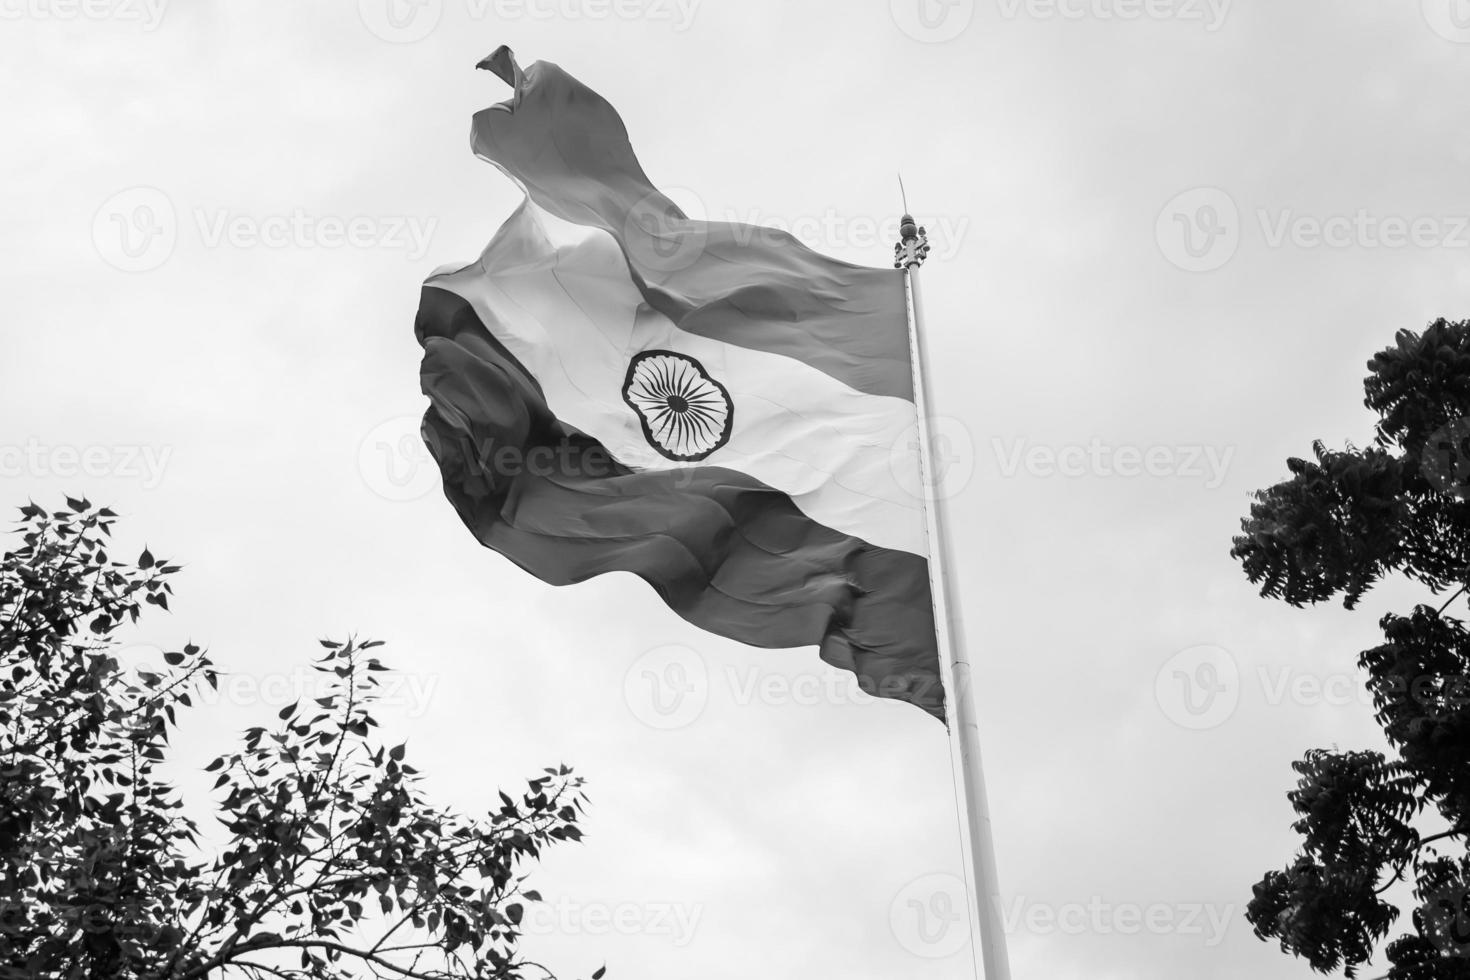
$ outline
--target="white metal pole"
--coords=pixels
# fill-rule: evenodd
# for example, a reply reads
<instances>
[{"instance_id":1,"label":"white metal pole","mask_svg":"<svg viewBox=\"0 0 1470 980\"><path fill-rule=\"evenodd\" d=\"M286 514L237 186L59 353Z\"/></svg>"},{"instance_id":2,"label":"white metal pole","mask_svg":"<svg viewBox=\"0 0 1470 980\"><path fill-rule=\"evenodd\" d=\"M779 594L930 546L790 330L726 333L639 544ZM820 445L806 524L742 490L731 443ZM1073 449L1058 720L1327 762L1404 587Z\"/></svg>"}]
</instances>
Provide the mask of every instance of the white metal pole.
<instances>
[{"instance_id":1,"label":"white metal pole","mask_svg":"<svg viewBox=\"0 0 1470 980\"><path fill-rule=\"evenodd\" d=\"M969 889L973 921L978 923L983 980L1007 980L1011 978L1001 911L988 802L983 773L968 654L948 539L947 495L936 476L934 464L933 399L925 380L929 377L929 358L923 324L918 269L929 249L925 232L905 213L895 263L904 269L909 321L915 394L919 423L919 449L929 546L929 568L940 657L948 664L951 686L947 693L950 734L958 749L961 789L966 817Z\"/></svg>"}]
</instances>

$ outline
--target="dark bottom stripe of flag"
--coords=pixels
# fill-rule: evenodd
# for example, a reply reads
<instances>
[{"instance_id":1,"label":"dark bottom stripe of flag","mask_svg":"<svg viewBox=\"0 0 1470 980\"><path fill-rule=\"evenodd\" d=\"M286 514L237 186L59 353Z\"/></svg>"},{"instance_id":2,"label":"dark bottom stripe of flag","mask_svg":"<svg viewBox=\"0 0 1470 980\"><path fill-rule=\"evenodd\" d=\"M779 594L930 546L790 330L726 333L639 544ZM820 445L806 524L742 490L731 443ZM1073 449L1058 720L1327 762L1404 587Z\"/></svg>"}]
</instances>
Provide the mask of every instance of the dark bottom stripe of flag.
<instances>
[{"instance_id":1,"label":"dark bottom stripe of flag","mask_svg":"<svg viewBox=\"0 0 1470 980\"><path fill-rule=\"evenodd\" d=\"M550 584L570 584L609 571L630 571L645 579L680 616L703 629L750 645L777 648L817 644L824 661L855 673L867 693L912 702L943 721L944 710L926 560L910 553L881 548L823 526L802 513L787 495L728 467L703 466L638 473L615 461L601 445L553 416L535 379L487 330L470 304L450 291L425 286L415 329L425 349L421 387L430 400L423 435L443 475L446 495L478 540Z\"/></svg>"}]
</instances>

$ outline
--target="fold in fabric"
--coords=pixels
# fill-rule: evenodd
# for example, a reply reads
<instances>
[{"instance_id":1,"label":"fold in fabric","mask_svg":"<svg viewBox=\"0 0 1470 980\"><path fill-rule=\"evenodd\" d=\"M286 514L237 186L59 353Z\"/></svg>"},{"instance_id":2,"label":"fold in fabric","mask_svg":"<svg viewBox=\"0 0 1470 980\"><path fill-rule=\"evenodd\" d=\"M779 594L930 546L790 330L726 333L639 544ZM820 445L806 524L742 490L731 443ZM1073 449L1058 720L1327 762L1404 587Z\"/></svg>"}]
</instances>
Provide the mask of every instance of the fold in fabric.
<instances>
[{"instance_id":1,"label":"fold in fabric","mask_svg":"<svg viewBox=\"0 0 1470 980\"><path fill-rule=\"evenodd\" d=\"M432 401L424 419L424 438L443 475L446 496L479 541L551 585L571 584L608 571L629 571L645 579L677 614L703 629L753 646L783 648L817 644L822 660L857 675L859 686L869 694L912 702L943 722L944 710L926 560L905 552L881 548L815 523L781 493L738 471L712 466L636 472L618 462L598 443L561 422L550 411L533 376L491 335L467 301L443 289L424 287L415 331L423 346L422 387Z\"/></svg>"},{"instance_id":2,"label":"fold in fabric","mask_svg":"<svg viewBox=\"0 0 1470 980\"><path fill-rule=\"evenodd\" d=\"M632 277L650 306L687 331L754 349L796 357L859 391L914 400L903 277L899 270L862 267L822 256L786 232L743 224L690 219L647 178L634 153L621 118L607 101L553 63L537 62L522 71L508 48L502 47L481 63L515 88L511 100L474 114L471 137L473 151L521 183L534 202L564 220L608 231L624 251Z\"/></svg>"},{"instance_id":3,"label":"fold in fabric","mask_svg":"<svg viewBox=\"0 0 1470 980\"><path fill-rule=\"evenodd\" d=\"M422 428L450 501L476 539L546 582L560 586L614 570L640 575L683 619L720 636L768 649L816 645L823 661L855 674L864 692L915 704L942 722L945 715L921 502L903 490L904 446L916 417L902 273L836 262L771 229L690 219L648 180L611 105L556 66L539 61L523 70L506 47L481 62L514 88L511 99L474 115L472 148L522 186L527 197L475 263L441 269L425 283L415 330L424 351L420 383L430 402Z\"/></svg>"}]
</instances>

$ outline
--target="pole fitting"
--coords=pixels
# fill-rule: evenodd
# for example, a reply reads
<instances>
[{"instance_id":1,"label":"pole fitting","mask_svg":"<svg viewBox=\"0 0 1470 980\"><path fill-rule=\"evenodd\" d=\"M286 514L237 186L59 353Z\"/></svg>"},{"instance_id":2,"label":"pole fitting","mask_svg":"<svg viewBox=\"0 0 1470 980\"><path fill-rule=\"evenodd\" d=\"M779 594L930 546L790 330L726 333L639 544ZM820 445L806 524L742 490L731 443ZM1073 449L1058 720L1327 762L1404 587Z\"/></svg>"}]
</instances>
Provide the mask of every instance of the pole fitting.
<instances>
[{"instance_id":1,"label":"pole fitting","mask_svg":"<svg viewBox=\"0 0 1470 980\"><path fill-rule=\"evenodd\" d=\"M900 228L900 241L895 244L894 253L894 268L899 269L919 267L927 257L930 249L926 230L923 226L917 225L912 215L905 213L902 218Z\"/></svg>"}]
</instances>

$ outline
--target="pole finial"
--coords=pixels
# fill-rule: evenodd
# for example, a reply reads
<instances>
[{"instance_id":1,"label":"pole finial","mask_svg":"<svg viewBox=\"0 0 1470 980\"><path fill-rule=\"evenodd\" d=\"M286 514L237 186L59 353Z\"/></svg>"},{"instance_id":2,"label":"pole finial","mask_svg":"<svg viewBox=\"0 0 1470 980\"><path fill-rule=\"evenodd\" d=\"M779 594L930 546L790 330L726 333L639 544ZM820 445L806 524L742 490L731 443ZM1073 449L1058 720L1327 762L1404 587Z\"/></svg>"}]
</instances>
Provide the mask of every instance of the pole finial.
<instances>
[{"instance_id":1,"label":"pole finial","mask_svg":"<svg viewBox=\"0 0 1470 980\"><path fill-rule=\"evenodd\" d=\"M929 251L926 229L916 223L908 208L905 190L900 173L898 177L904 210L900 225L900 241L895 244L894 267L900 269L915 268L922 264Z\"/></svg>"}]
</instances>

